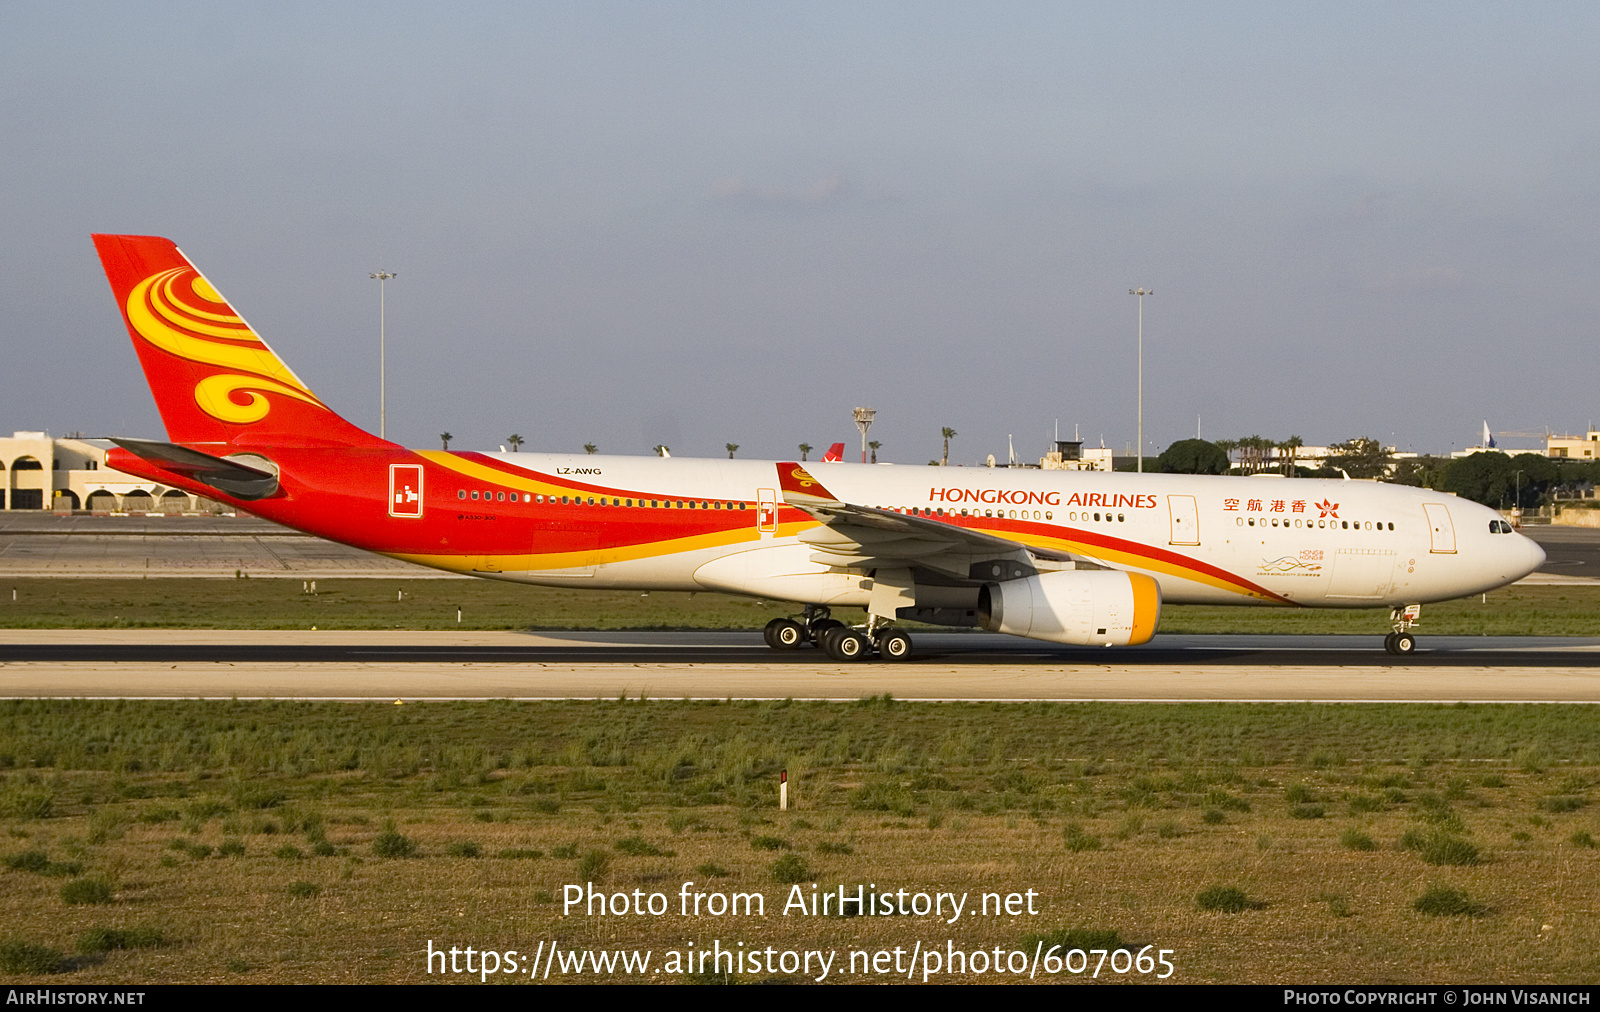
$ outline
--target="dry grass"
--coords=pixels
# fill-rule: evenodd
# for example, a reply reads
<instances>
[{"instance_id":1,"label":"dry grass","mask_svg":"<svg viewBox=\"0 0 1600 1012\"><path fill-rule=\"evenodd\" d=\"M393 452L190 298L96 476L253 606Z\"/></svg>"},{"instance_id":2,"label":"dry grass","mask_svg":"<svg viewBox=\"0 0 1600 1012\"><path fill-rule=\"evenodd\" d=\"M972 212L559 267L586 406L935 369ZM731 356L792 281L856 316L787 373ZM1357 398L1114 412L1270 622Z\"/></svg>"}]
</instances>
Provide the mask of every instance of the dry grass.
<instances>
[{"instance_id":1,"label":"dry grass","mask_svg":"<svg viewBox=\"0 0 1600 1012\"><path fill-rule=\"evenodd\" d=\"M159 936L160 944L100 947L34 979L76 983L192 981L426 981L426 944L533 952L541 939L567 946L663 950L711 944L839 949L945 945L1021 948L1025 939L1087 933L1171 950L1180 981L1581 981L1600 973L1600 851L1570 842L1600 829L1593 806L1544 803L1549 797L1588 799L1599 780L1588 709L1553 707L1109 707L888 704L878 699L858 705L653 703L457 704L405 708L268 704L12 704L0 711L0 744L12 757L0 793L49 797L48 810L19 805L0 818L0 857L29 855L0 869L0 942L18 953L83 951L81 939ZM783 917L780 910L801 865L819 885L970 893L969 915L951 926L931 917ZM609 892L665 893L674 912L683 881L706 891L764 893L766 918L561 915L562 888L591 876ZM111 887L110 904L66 904L52 868L73 864ZM982 893L1023 893L1032 888L1039 915L970 917ZM1401 840L1467 840L1480 863L1435 866ZM1420 895L1441 888L1470 897L1476 917L1434 917L1413 908ZM1241 890L1250 905L1234 914L1201 911L1196 895L1212 884ZM788 767L795 811L776 811L776 772ZM1327 809L1326 818L1295 818L1308 796ZM1352 832L1375 842L1373 850L1351 848Z\"/></svg>"}]
</instances>

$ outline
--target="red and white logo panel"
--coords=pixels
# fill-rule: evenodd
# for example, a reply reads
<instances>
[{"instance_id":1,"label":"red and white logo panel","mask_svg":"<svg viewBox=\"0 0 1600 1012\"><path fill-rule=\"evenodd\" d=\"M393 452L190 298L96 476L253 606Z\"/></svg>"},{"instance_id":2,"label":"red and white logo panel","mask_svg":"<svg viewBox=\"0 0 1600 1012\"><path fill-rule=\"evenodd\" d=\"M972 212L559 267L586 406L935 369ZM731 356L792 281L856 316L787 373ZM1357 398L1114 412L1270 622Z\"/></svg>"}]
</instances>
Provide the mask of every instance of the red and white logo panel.
<instances>
[{"instance_id":1,"label":"red and white logo panel","mask_svg":"<svg viewBox=\"0 0 1600 1012\"><path fill-rule=\"evenodd\" d=\"M423 468L419 465L393 464L389 469L389 516L397 517L420 518L423 514Z\"/></svg>"},{"instance_id":2,"label":"red and white logo panel","mask_svg":"<svg viewBox=\"0 0 1600 1012\"><path fill-rule=\"evenodd\" d=\"M776 531L777 525L777 499L776 490L770 489L758 489L757 524L759 533L772 533Z\"/></svg>"}]
</instances>

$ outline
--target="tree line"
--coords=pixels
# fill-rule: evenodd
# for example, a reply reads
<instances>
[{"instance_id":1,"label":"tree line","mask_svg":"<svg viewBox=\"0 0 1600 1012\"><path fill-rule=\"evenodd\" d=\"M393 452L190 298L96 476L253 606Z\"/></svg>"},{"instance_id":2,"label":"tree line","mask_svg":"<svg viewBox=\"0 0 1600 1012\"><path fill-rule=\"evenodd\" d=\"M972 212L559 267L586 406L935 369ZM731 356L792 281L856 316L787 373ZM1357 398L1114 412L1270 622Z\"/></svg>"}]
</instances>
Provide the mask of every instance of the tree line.
<instances>
[{"instance_id":1,"label":"tree line","mask_svg":"<svg viewBox=\"0 0 1600 1012\"><path fill-rule=\"evenodd\" d=\"M1294 435L1281 443L1251 435L1238 440L1184 439L1169 445L1156 461L1156 470L1167 473L1220 474L1281 473L1289 477L1310 477L1368 479L1441 490L1496 508L1535 508L1558 498L1571 498L1592 490L1600 480L1600 462L1553 459L1532 451L1512 454L1495 451L1475 453L1462 458L1427 456L1397 460L1380 441L1366 436L1331 445L1324 465L1313 469L1296 461L1295 451L1305 443Z\"/></svg>"}]
</instances>

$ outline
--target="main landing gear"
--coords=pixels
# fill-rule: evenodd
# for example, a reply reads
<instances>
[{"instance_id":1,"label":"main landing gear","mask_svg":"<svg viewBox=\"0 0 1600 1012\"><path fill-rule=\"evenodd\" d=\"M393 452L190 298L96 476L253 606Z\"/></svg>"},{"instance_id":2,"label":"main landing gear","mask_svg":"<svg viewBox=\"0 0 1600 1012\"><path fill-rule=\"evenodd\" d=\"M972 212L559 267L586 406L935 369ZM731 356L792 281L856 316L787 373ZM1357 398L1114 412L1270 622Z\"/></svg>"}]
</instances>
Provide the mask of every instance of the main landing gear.
<instances>
[{"instance_id":1,"label":"main landing gear","mask_svg":"<svg viewBox=\"0 0 1600 1012\"><path fill-rule=\"evenodd\" d=\"M764 639L769 647L785 650L796 649L809 642L818 646L833 660L847 662L866 660L875 654L879 659L896 662L908 660L913 654L911 637L901 629L879 624L877 616L870 616L865 628L853 628L831 617L827 607L807 605L802 621L786 618L775 618L764 628Z\"/></svg>"},{"instance_id":2,"label":"main landing gear","mask_svg":"<svg viewBox=\"0 0 1600 1012\"><path fill-rule=\"evenodd\" d=\"M1410 656L1417 650L1416 638L1408 631L1419 623L1421 604L1407 606L1403 609L1392 609L1390 618L1394 626L1394 631L1387 635L1384 642L1386 653L1397 656Z\"/></svg>"}]
</instances>

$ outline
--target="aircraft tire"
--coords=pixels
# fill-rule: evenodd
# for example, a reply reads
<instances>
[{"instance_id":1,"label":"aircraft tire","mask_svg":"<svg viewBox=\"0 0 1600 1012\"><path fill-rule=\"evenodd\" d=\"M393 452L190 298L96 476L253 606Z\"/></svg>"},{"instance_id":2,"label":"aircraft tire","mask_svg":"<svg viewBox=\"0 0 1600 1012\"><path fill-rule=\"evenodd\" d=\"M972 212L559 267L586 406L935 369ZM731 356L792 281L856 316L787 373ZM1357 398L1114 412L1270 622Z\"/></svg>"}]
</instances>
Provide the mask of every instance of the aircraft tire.
<instances>
[{"instance_id":1,"label":"aircraft tire","mask_svg":"<svg viewBox=\"0 0 1600 1012\"><path fill-rule=\"evenodd\" d=\"M1384 640L1384 648L1386 652L1392 655L1397 654L1395 643L1397 634L1392 632L1387 634Z\"/></svg>"},{"instance_id":2,"label":"aircraft tire","mask_svg":"<svg viewBox=\"0 0 1600 1012\"><path fill-rule=\"evenodd\" d=\"M834 659L845 662L855 662L863 660L871 651L870 645L865 637L848 628L834 633L830 637L831 650L830 654Z\"/></svg>"},{"instance_id":3,"label":"aircraft tire","mask_svg":"<svg viewBox=\"0 0 1600 1012\"><path fill-rule=\"evenodd\" d=\"M775 649L790 650L799 648L808 638L805 629L798 623L786 618L779 618L768 624L768 644Z\"/></svg>"},{"instance_id":4,"label":"aircraft tire","mask_svg":"<svg viewBox=\"0 0 1600 1012\"><path fill-rule=\"evenodd\" d=\"M893 662L900 662L910 659L913 652L911 639L908 634L900 630L890 630L881 637L878 642L878 652L881 659Z\"/></svg>"},{"instance_id":5,"label":"aircraft tire","mask_svg":"<svg viewBox=\"0 0 1600 1012\"><path fill-rule=\"evenodd\" d=\"M1400 633L1395 635L1393 653L1398 656L1408 656L1414 654L1416 650L1416 641L1414 636L1409 633Z\"/></svg>"},{"instance_id":6,"label":"aircraft tire","mask_svg":"<svg viewBox=\"0 0 1600 1012\"><path fill-rule=\"evenodd\" d=\"M822 630L817 639L818 644L829 658L837 661L845 659L838 653L836 644L839 637L850 632L842 624Z\"/></svg>"}]
</instances>

